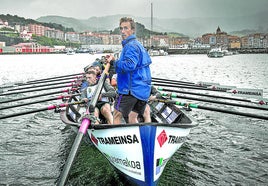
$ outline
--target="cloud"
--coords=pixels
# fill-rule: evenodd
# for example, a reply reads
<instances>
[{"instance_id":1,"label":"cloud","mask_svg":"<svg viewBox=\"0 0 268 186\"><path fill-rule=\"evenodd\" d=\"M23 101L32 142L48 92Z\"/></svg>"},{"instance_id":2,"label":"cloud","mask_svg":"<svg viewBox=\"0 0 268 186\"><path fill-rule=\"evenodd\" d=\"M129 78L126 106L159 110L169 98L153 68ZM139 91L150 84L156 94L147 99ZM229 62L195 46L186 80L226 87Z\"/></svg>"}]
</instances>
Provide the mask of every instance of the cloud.
<instances>
[{"instance_id":1,"label":"cloud","mask_svg":"<svg viewBox=\"0 0 268 186\"><path fill-rule=\"evenodd\" d=\"M153 3L154 17L163 18L178 18L201 17L231 16L241 16L257 12L258 11L268 11L268 0L224 0L134 0L136 1L130 0L0 0L0 10L1 14L6 14L17 15L23 17L35 19L41 16L54 15L84 19L94 16L98 17L102 16L120 14L126 14L138 17L150 17L151 3Z\"/></svg>"}]
</instances>

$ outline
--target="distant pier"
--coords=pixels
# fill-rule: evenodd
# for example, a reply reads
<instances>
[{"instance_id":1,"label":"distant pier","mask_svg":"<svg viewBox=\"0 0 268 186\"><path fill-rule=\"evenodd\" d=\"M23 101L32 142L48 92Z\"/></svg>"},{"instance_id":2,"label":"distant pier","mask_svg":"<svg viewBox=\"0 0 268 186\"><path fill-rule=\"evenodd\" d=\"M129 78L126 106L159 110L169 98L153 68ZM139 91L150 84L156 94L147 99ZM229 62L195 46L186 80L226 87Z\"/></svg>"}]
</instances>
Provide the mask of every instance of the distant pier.
<instances>
[{"instance_id":1,"label":"distant pier","mask_svg":"<svg viewBox=\"0 0 268 186\"><path fill-rule=\"evenodd\" d=\"M164 50L168 52L168 54L207 54L210 49L166 49ZM228 49L229 51L236 52L240 54L251 54L266 53L267 55L268 51L268 48L243 48L239 49Z\"/></svg>"}]
</instances>

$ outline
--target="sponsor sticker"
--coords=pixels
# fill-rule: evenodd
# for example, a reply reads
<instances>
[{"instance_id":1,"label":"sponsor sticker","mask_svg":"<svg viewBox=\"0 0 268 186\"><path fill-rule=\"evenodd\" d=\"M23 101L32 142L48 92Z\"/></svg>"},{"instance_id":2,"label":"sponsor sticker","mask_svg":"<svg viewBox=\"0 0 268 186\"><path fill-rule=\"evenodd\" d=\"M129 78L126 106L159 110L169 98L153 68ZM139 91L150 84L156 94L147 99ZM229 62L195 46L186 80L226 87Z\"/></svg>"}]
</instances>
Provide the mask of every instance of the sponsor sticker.
<instances>
[{"instance_id":1,"label":"sponsor sticker","mask_svg":"<svg viewBox=\"0 0 268 186\"><path fill-rule=\"evenodd\" d=\"M157 140L160 146L161 148L167 140L168 138L167 139L167 135L164 129L159 135L158 134Z\"/></svg>"}]
</instances>

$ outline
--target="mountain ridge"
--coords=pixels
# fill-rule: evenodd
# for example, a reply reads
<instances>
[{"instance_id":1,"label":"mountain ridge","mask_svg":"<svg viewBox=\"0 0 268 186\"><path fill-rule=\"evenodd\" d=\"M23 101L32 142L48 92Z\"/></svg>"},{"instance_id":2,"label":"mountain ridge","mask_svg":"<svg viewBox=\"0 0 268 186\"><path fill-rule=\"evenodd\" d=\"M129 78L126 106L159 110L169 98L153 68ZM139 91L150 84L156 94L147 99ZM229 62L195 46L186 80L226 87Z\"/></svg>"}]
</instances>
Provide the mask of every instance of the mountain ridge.
<instances>
[{"instance_id":1,"label":"mountain ridge","mask_svg":"<svg viewBox=\"0 0 268 186\"><path fill-rule=\"evenodd\" d=\"M268 19L265 18L268 17L268 11L260 12L261 13L246 16L226 17L212 17L200 18L196 17L190 18L154 18L153 23L153 31L162 32L175 32L190 36L191 37L197 37L202 35L206 33L215 33L218 26L224 31L228 33L241 33L243 30L268 32ZM94 16L87 19L78 19L69 17L55 16L44 16L40 17L36 20L40 22L51 22L63 25L64 26L73 28L76 32L90 31L113 30L118 27L119 21L120 18L125 16L134 18L135 21L141 23L147 28L151 28L151 17L138 17L130 15L118 14L114 15L98 17Z\"/></svg>"}]
</instances>

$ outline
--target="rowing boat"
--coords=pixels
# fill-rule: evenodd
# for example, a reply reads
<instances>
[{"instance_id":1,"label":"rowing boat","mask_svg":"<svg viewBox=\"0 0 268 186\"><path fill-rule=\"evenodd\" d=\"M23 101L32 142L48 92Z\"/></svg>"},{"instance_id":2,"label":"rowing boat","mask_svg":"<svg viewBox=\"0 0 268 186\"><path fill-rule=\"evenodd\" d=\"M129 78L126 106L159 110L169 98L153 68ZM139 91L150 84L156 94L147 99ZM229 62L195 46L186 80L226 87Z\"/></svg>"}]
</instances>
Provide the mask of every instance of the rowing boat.
<instances>
[{"instance_id":1,"label":"rowing boat","mask_svg":"<svg viewBox=\"0 0 268 186\"><path fill-rule=\"evenodd\" d=\"M160 177L167 163L186 140L186 136L189 135L191 128L197 126L197 122L187 113L188 111L179 108L173 104L170 104L162 102L153 102L150 103L152 123L125 124L123 123L118 125L104 124L100 124L96 125L92 124L88 128L86 136L86 140L91 142L90 148L92 148L92 144L97 148L110 163L113 166L131 183L135 185L157 185ZM70 105L60 112L61 120L67 125L71 125L77 132L80 126L80 122L83 117L83 110L81 105ZM71 96L67 102L72 102L78 100L77 96Z\"/></svg>"}]
</instances>

